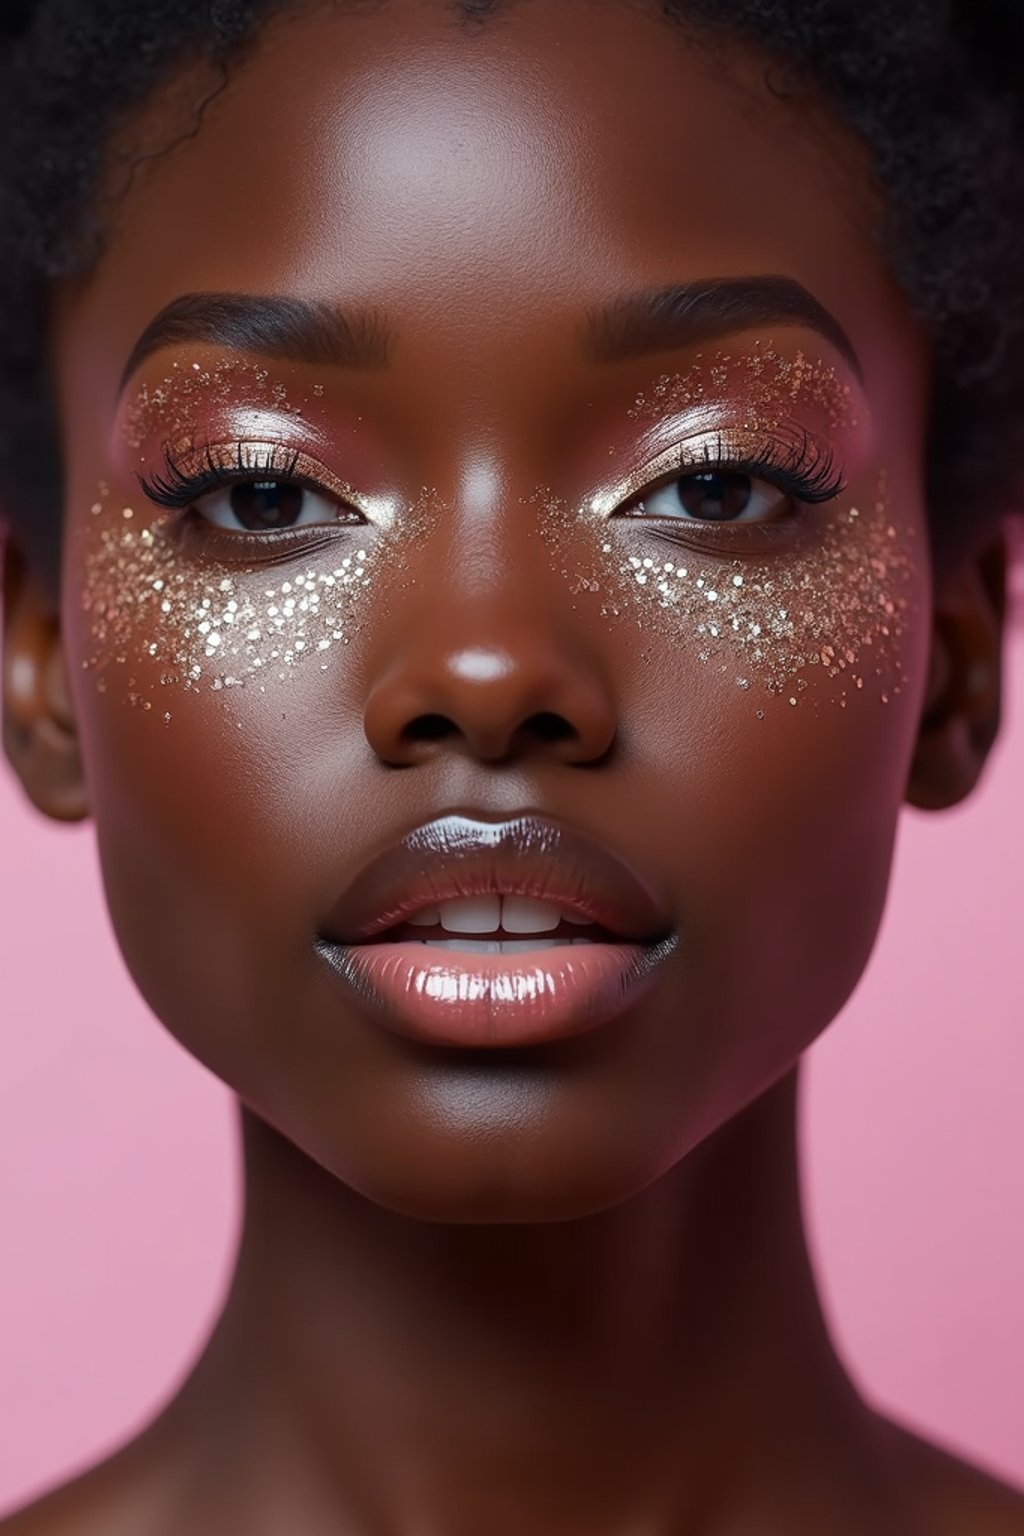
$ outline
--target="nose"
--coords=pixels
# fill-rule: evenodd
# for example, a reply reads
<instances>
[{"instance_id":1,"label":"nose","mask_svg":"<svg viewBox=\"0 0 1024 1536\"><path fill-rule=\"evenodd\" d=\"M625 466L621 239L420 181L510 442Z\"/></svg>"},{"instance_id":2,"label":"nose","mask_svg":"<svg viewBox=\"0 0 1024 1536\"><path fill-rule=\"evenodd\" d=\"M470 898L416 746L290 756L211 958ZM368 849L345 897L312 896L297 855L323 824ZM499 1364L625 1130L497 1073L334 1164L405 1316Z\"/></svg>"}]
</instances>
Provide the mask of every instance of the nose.
<instances>
[{"instance_id":1,"label":"nose","mask_svg":"<svg viewBox=\"0 0 1024 1536\"><path fill-rule=\"evenodd\" d=\"M610 685L595 651L582 635L543 620L536 607L523 609L492 593L491 601L456 599L448 588L411 616L403 635L395 638L380 673L370 686L364 709L364 728L368 742L380 761L397 766L414 765L453 751L492 764L534 756L566 764L592 765L608 755L616 734L616 715Z\"/></svg>"}]
</instances>

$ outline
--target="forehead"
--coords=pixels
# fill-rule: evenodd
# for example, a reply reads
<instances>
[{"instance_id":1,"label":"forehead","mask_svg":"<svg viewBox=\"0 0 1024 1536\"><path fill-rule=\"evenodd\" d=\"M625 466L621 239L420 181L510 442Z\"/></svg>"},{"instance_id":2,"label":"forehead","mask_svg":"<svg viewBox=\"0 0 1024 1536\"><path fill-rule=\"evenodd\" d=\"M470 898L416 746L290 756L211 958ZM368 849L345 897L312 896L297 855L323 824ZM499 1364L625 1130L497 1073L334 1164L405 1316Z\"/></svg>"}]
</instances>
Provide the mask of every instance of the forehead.
<instances>
[{"instance_id":1,"label":"forehead","mask_svg":"<svg viewBox=\"0 0 1024 1536\"><path fill-rule=\"evenodd\" d=\"M482 26L461 26L447 0L390 0L381 6L302 11L274 16L205 110L198 131L145 161L112 215L111 238L77 319L119 364L150 317L182 293L204 291L278 292L385 309L408 359L444 348L478 378L493 359L530 358L540 331L557 342L582 310L626 289L703 277L782 272L801 282L859 338L869 361L875 340L885 352L906 322L903 302L870 239L874 197L862 148L823 108L779 102L764 83L766 61L735 42L709 49L644 5L583 0L514 4ZM157 151L190 126L207 78L202 69L186 69L126 135L127 143Z\"/></svg>"}]
</instances>

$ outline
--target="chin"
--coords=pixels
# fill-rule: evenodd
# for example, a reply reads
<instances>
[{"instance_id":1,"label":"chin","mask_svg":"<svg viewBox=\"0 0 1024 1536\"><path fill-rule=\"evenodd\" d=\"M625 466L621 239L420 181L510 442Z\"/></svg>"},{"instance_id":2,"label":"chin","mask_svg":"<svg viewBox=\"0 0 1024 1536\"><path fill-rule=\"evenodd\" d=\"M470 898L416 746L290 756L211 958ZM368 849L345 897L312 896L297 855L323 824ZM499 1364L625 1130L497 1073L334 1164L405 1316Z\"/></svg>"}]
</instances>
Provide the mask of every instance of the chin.
<instances>
[{"instance_id":1,"label":"chin","mask_svg":"<svg viewBox=\"0 0 1024 1536\"><path fill-rule=\"evenodd\" d=\"M573 1221L602 1214L622 1204L640 1191L632 1189L593 1188L589 1190L557 1188L531 1189L517 1186L511 1181L503 1186L482 1187L479 1182L465 1189L429 1187L411 1182L405 1187L360 1187L356 1192L397 1216L440 1225L534 1225Z\"/></svg>"},{"instance_id":2,"label":"chin","mask_svg":"<svg viewBox=\"0 0 1024 1536\"><path fill-rule=\"evenodd\" d=\"M445 1225L497 1225L554 1223L578 1220L612 1211L642 1193L672 1166L673 1157L656 1158L647 1147L645 1156L630 1158L623 1142L579 1143L569 1146L563 1136L557 1150L544 1149L541 1138L531 1137L528 1148L521 1133L491 1131L486 1144L472 1136L422 1137L414 1150L409 1136L399 1148L382 1149L355 1162L350 1157L316 1157L329 1174L372 1203L398 1216Z\"/></svg>"}]
</instances>

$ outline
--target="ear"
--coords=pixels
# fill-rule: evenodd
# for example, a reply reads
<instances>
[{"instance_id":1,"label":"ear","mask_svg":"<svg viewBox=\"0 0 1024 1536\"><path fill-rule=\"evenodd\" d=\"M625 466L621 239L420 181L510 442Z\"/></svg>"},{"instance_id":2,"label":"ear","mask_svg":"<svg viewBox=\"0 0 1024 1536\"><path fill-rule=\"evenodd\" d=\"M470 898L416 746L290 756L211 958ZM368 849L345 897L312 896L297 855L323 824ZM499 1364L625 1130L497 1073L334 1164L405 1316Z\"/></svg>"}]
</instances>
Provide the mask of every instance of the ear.
<instances>
[{"instance_id":1,"label":"ear","mask_svg":"<svg viewBox=\"0 0 1024 1536\"><path fill-rule=\"evenodd\" d=\"M89 810L78 736L65 665L59 618L59 603L32 571L18 545L8 536L3 549L3 624L2 735L4 751L32 804L47 817L60 821L78 821L87 817Z\"/></svg>"},{"instance_id":2,"label":"ear","mask_svg":"<svg viewBox=\"0 0 1024 1536\"><path fill-rule=\"evenodd\" d=\"M1001 718L1003 643L1007 606L1008 541L1006 528L995 538L959 562L953 570L938 577L933 600L933 637L926 697L906 797L909 804L927 810L947 809L965 799L976 786L999 730Z\"/></svg>"}]
</instances>

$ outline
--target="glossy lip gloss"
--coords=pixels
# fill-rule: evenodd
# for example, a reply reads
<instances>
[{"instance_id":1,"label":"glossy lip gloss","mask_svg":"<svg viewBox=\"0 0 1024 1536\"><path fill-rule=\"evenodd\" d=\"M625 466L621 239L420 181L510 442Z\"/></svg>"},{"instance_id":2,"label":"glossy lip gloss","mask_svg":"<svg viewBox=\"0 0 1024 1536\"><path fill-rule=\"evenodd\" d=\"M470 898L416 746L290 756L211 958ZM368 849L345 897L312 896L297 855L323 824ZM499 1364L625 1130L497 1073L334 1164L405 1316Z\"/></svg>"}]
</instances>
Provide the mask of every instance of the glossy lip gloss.
<instances>
[{"instance_id":1,"label":"glossy lip gloss","mask_svg":"<svg viewBox=\"0 0 1024 1536\"><path fill-rule=\"evenodd\" d=\"M424 1043L461 1047L512 1047L547 1043L593 1030L626 1012L653 983L657 972L678 945L663 908L639 876L607 849L549 819L530 816L499 824L449 815L420 829L366 869L339 904L313 947L351 997L389 1030ZM535 933L526 937L529 914L534 912ZM460 912L472 913L463 932Z\"/></svg>"},{"instance_id":2,"label":"glossy lip gloss","mask_svg":"<svg viewBox=\"0 0 1024 1536\"><path fill-rule=\"evenodd\" d=\"M324 956L347 985L364 1001L372 1004L381 1021L395 1032L424 1043L464 1047L513 1047L546 1043L590 1031L620 1015L642 994L658 966L676 946L669 938L652 947L596 941L584 948L568 944L556 950L536 950L517 955L448 954L445 958L427 958L432 952L421 942L387 942L357 946L323 946Z\"/></svg>"}]
</instances>

